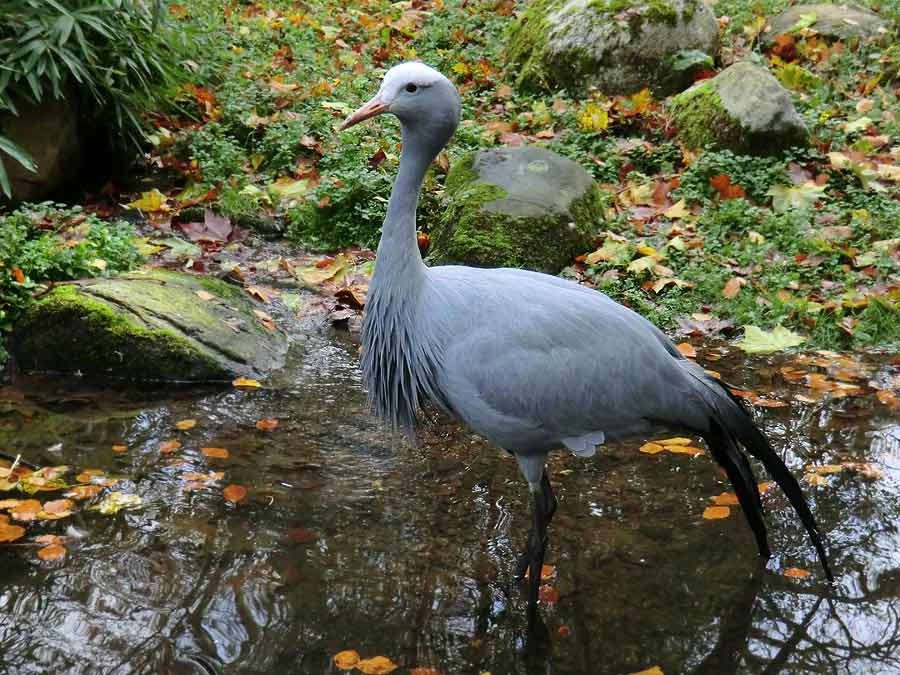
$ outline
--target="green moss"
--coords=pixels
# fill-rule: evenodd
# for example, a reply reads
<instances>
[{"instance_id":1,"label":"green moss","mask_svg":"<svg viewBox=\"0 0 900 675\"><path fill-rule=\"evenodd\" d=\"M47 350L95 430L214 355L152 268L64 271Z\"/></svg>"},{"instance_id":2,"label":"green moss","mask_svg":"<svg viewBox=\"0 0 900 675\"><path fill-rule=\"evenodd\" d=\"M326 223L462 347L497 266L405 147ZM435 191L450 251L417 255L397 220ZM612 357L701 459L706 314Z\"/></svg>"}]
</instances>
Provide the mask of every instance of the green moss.
<instances>
[{"instance_id":1,"label":"green moss","mask_svg":"<svg viewBox=\"0 0 900 675\"><path fill-rule=\"evenodd\" d=\"M705 80L671 99L669 109L683 141L691 148L701 148L708 145L720 148L739 149L741 145L741 126L738 120L734 119L725 108L714 84L711 80Z\"/></svg>"},{"instance_id":2,"label":"green moss","mask_svg":"<svg viewBox=\"0 0 900 675\"><path fill-rule=\"evenodd\" d=\"M117 312L104 302L88 297L75 285L64 285L56 288L27 312L18 325L14 338L14 347L20 366L24 368L68 372L74 364L86 374L97 375L114 373L118 377L142 380L169 379L175 380L228 379L229 373L199 347L187 339L165 329L149 329L124 313Z\"/></svg>"},{"instance_id":3,"label":"green moss","mask_svg":"<svg viewBox=\"0 0 900 675\"><path fill-rule=\"evenodd\" d=\"M434 231L430 258L433 262L472 264L485 267L522 267L554 273L570 262L573 256L583 251L572 252L578 247L577 241L589 238L594 229L593 224L602 212L602 204L598 191L593 187L569 205L569 214L553 214L542 218L516 217L486 208L490 203L507 198L508 194L503 188L481 180L472 166L477 153L470 153L455 164L448 175L446 184L449 200L439 226ZM559 236L571 220L577 223L569 238Z\"/></svg>"},{"instance_id":4,"label":"green moss","mask_svg":"<svg viewBox=\"0 0 900 675\"><path fill-rule=\"evenodd\" d=\"M506 62L516 66L515 85L535 89L549 87L551 80L543 59L550 28L546 16L558 6L558 0L536 0L529 4L525 12L511 26L507 36Z\"/></svg>"}]
</instances>

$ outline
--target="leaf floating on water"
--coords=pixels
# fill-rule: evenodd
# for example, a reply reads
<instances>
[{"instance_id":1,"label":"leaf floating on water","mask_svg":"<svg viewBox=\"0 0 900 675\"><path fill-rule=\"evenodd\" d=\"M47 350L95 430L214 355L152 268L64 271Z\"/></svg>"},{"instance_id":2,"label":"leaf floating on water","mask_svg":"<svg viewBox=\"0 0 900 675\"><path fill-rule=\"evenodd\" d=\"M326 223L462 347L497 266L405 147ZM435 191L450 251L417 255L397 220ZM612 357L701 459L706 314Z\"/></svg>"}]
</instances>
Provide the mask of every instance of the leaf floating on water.
<instances>
[{"instance_id":1,"label":"leaf floating on water","mask_svg":"<svg viewBox=\"0 0 900 675\"><path fill-rule=\"evenodd\" d=\"M142 500L140 496L133 494L127 494L117 491L109 493L98 505L89 508L93 510L97 510L104 515L109 515L114 514L124 508L130 508L142 505Z\"/></svg>"},{"instance_id":2,"label":"leaf floating on water","mask_svg":"<svg viewBox=\"0 0 900 675\"><path fill-rule=\"evenodd\" d=\"M240 377L232 381L233 386L240 389L251 390L261 388L261 383L256 380Z\"/></svg>"},{"instance_id":3,"label":"leaf floating on water","mask_svg":"<svg viewBox=\"0 0 900 675\"><path fill-rule=\"evenodd\" d=\"M631 675L664 675L664 673L659 666L652 666L652 667L641 671L628 674Z\"/></svg>"},{"instance_id":4,"label":"leaf floating on water","mask_svg":"<svg viewBox=\"0 0 900 675\"><path fill-rule=\"evenodd\" d=\"M668 445L663 448L670 452L678 454L688 454L696 456L705 454L704 450L692 446L674 445Z\"/></svg>"},{"instance_id":5,"label":"leaf floating on water","mask_svg":"<svg viewBox=\"0 0 900 675\"><path fill-rule=\"evenodd\" d=\"M175 423L176 428L180 430L188 430L194 428L198 422L194 419L185 419L179 421Z\"/></svg>"},{"instance_id":6,"label":"leaf floating on water","mask_svg":"<svg viewBox=\"0 0 900 675\"><path fill-rule=\"evenodd\" d=\"M730 508L726 506L712 506L706 508L702 514L704 519L713 520L727 518L730 514Z\"/></svg>"},{"instance_id":7,"label":"leaf floating on water","mask_svg":"<svg viewBox=\"0 0 900 675\"><path fill-rule=\"evenodd\" d=\"M247 495L247 489L240 485L233 485L235 484L226 486L223 490L223 495L226 500L233 503L237 503L243 500Z\"/></svg>"},{"instance_id":8,"label":"leaf floating on water","mask_svg":"<svg viewBox=\"0 0 900 675\"><path fill-rule=\"evenodd\" d=\"M256 422L256 428L262 430L268 431L273 430L278 427L279 423L278 419L271 418L269 419L261 419Z\"/></svg>"},{"instance_id":9,"label":"leaf floating on water","mask_svg":"<svg viewBox=\"0 0 900 675\"><path fill-rule=\"evenodd\" d=\"M804 480L813 486L817 486L828 485L829 483L828 479L824 476L816 473L806 473L804 476Z\"/></svg>"},{"instance_id":10,"label":"leaf floating on water","mask_svg":"<svg viewBox=\"0 0 900 675\"><path fill-rule=\"evenodd\" d=\"M169 454L182 447L181 441L175 440L169 440L161 443L159 449L162 454Z\"/></svg>"},{"instance_id":11,"label":"leaf floating on water","mask_svg":"<svg viewBox=\"0 0 900 675\"><path fill-rule=\"evenodd\" d=\"M63 544L63 539L56 535L46 534L35 537L34 542L46 545L53 544Z\"/></svg>"},{"instance_id":12,"label":"leaf floating on water","mask_svg":"<svg viewBox=\"0 0 900 675\"><path fill-rule=\"evenodd\" d=\"M410 669L410 675L443 675L443 672L435 668L427 667L418 667Z\"/></svg>"},{"instance_id":13,"label":"leaf floating on water","mask_svg":"<svg viewBox=\"0 0 900 675\"><path fill-rule=\"evenodd\" d=\"M665 446L689 446L691 442L691 439L680 437L675 437L656 441L657 444Z\"/></svg>"},{"instance_id":14,"label":"leaf floating on water","mask_svg":"<svg viewBox=\"0 0 900 675\"><path fill-rule=\"evenodd\" d=\"M720 506L739 506L739 501L737 495L732 492L722 492L722 493L712 498L715 505Z\"/></svg>"},{"instance_id":15,"label":"leaf floating on water","mask_svg":"<svg viewBox=\"0 0 900 675\"><path fill-rule=\"evenodd\" d=\"M336 667L342 670L352 670L360 660L359 654L354 650L344 650L334 655L333 660Z\"/></svg>"},{"instance_id":16,"label":"leaf floating on water","mask_svg":"<svg viewBox=\"0 0 900 675\"><path fill-rule=\"evenodd\" d=\"M760 495L766 494L772 487L774 483L770 481L766 481L768 482L763 482L758 484L758 491Z\"/></svg>"},{"instance_id":17,"label":"leaf floating on water","mask_svg":"<svg viewBox=\"0 0 900 675\"><path fill-rule=\"evenodd\" d=\"M560 594L558 590L549 585L543 585L539 587L538 596L539 601L549 604L554 604L558 602L560 598Z\"/></svg>"},{"instance_id":18,"label":"leaf floating on water","mask_svg":"<svg viewBox=\"0 0 900 675\"><path fill-rule=\"evenodd\" d=\"M230 453L226 448L212 447L201 447L201 452L204 456L212 458L224 459L228 458Z\"/></svg>"},{"instance_id":19,"label":"leaf floating on water","mask_svg":"<svg viewBox=\"0 0 900 675\"><path fill-rule=\"evenodd\" d=\"M37 519L37 515L41 510L41 505L39 501L34 499L27 500L23 500L15 507L10 510L10 514L13 519L21 521L31 521Z\"/></svg>"},{"instance_id":20,"label":"leaf floating on water","mask_svg":"<svg viewBox=\"0 0 900 675\"><path fill-rule=\"evenodd\" d=\"M801 568L788 568L784 570L783 575L790 578L804 578L810 576L811 574L809 571Z\"/></svg>"},{"instance_id":21,"label":"leaf floating on water","mask_svg":"<svg viewBox=\"0 0 900 675\"><path fill-rule=\"evenodd\" d=\"M0 543L14 541L25 535L25 528L17 525L10 525L8 516L0 515Z\"/></svg>"},{"instance_id":22,"label":"leaf floating on water","mask_svg":"<svg viewBox=\"0 0 900 675\"><path fill-rule=\"evenodd\" d=\"M37 555L41 560L48 561L56 560L64 557L68 550L63 546L59 544L50 544L39 549Z\"/></svg>"},{"instance_id":23,"label":"leaf floating on water","mask_svg":"<svg viewBox=\"0 0 900 675\"><path fill-rule=\"evenodd\" d=\"M639 447L639 451L646 454L656 454L665 450L664 446L652 442L648 442Z\"/></svg>"},{"instance_id":24,"label":"leaf floating on water","mask_svg":"<svg viewBox=\"0 0 900 675\"><path fill-rule=\"evenodd\" d=\"M318 539L318 535L314 532L305 528L299 527L288 530L288 538L297 543L310 543L315 541Z\"/></svg>"},{"instance_id":25,"label":"leaf floating on water","mask_svg":"<svg viewBox=\"0 0 900 675\"><path fill-rule=\"evenodd\" d=\"M61 499L46 502L37 516L39 520L55 520L71 516L74 503L71 499Z\"/></svg>"},{"instance_id":26,"label":"leaf floating on water","mask_svg":"<svg viewBox=\"0 0 900 675\"><path fill-rule=\"evenodd\" d=\"M388 658L383 656L376 656L369 659L359 660L354 667L367 675L386 675L397 669L398 665L393 662Z\"/></svg>"},{"instance_id":27,"label":"leaf floating on water","mask_svg":"<svg viewBox=\"0 0 900 675\"><path fill-rule=\"evenodd\" d=\"M123 453L127 451L128 449L127 445L119 444L114 444L116 445L112 445L112 451L116 453Z\"/></svg>"},{"instance_id":28,"label":"leaf floating on water","mask_svg":"<svg viewBox=\"0 0 900 675\"><path fill-rule=\"evenodd\" d=\"M680 353L687 358L695 358L697 355L696 349L691 344L687 342L683 342L676 345L677 348Z\"/></svg>"},{"instance_id":29,"label":"leaf floating on water","mask_svg":"<svg viewBox=\"0 0 900 675\"><path fill-rule=\"evenodd\" d=\"M541 580L547 580L553 577L556 573L556 566L553 565L543 564L541 570ZM530 575L530 568L526 568L525 577L523 578L528 579Z\"/></svg>"},{"instance_id":30,"label":"leaf floating on water","mask_svg":"<svg viewBox=\"0 0 900 675\"><path fill-rule=\"evenodd\" d=\"M777 326L770 332L764 331L757 326L745 325L743 340L736 346L748 353L764 353L778 351L797 346L806 341L805 337L790 331L782 326Z\"/></svg>"}]
</instances>

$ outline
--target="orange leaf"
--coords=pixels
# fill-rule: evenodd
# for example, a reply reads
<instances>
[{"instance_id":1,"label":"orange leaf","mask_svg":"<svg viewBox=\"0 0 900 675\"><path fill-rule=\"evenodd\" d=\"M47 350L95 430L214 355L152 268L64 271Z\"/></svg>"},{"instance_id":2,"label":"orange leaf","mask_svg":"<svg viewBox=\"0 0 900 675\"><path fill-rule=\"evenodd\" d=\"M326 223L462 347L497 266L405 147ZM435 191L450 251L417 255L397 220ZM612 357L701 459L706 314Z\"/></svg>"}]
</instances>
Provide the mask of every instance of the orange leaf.
<instances>
[{"instance_id":1,"label":"orange leaf","mask_svg":"<svg viewBox=\"0 0 900 675\"><path fill-rule=\"evenodd\" d=\"M661 445L651 442L649 442L642 445L639 449L640 452L648 454L655 454L663 451L665 448Z\"/></svg>"},{"instance_id":2,"label":"orange leaf","mask_svg":"<svg viewBox=\"0 0 900 675\"><path fill-rule=\"evenodd\" d=\"M744 190L741 186L732 183L730 177L726 174L718 174L710 179L709 184L719 195L722 199L726 200L738 198L747 196Z\"/></svg>"},{"instance_id":3,"label":"orange leaf","mask_svg":"<svg viewBox=\"0 0 900 675\"><path fill-rule=\"evenodd\" d=\"M63 539L56 535L46 534L35 537L35 542L38 543L47 545L54 544L63 544Z\"/></svg>"},{"instance_id":4,"label":"orange leaf","mask_svg":"<svg viewBox=\"0 0 900 675\"><path fill-rule=\"evenodd\" d=\"M712 506L705 509L703 513L703 519L718 519L727 518L730 514L730 508L726 506Z\"/></svg>"},{"instance_id":5,"label":"orange leaf","mask_svg":"<svg viewBox=\"0 0 900 675\"><path fill-rule=\"evenodd\" d=\"M686 438L682 437L676 437L672 438L664 439L656 441L659 445L668 446L672 445L679 446L686 446L691 443L691 439Z\"/></svg>"},{"instance_id":6,"label":"orange leaf","mask_svg":"<svg viewBox=\"0 0 900 675\"><path fill-rule=\"evenodd\" d=\"M551 578L555 575L556 571L556 567L553 565L543 564L541 571L541 580L546 580ZM530 568L526 568L525 579L528 579L530 574Z\"/></svg>"},{"instance_id":7,"label":"orange leaf","mask_svg":"<svg viewBox=\"0 0 900 675\"><path fill-rule=\"evenodd\" d=\"M162 443L159 449L162 454L169 454L178 449L182 447L181 442L176 440L170 440Z\"/></svg>"},{"instance_id":8,"label":"orange leaf","mask_svg":"<svg viewBox=\"0 0 900 675\"><path fill-rule=\"evenodd\" d=\"M16 280L19 284L23 284L25 281L25 275L19 267L15 266L11 268L11 271Z\"/></svg>"},{"instance_id":9,"label":"orange leaf","mask_svg":"<svg viewBox=\"0 0 900 675\"><path fill-rule=\"evenodd\" d=\"M242 501L247 496L247 489L240 485L228 485L223 490L223 495L227 501L234 503Z\"/></svg>"},{"instance_id":10,"label":"orange leaf","mask_svg":"<svg viewBox=\"0 0 900 675\"><path fill-rule=\"evenodd\" d=\"M179 421L175 423L176 428L180 430L187 430L191 429L195 427L197 423L195 419L185 419Z\"/></svg>"},{"instance_id":11,"label":"orange leaf","mask_svg":"<svg viewBox=\"0 0 900 675\"><path fill-rule=\"evenodd\" d=\"M730 299L736 297L742 286L746 284L746 280L744 278L735 276L728 280L722 290L722 295L726 298Z\"/></svg>"},{"instance_id":12,"label":"orange leaf","mask_svg":"<svg viewBox=\"0 0 900 675\"><path fill-rule=\"evenodd\" d=\"M637 672L629 674L631 675L664 675L662 669L658 666L653 666L653 667Z\"/></svg>"},{"instance_id":13,"label":"orange leaf","mask_svg":"<svg viewBox=\"0 0 900 675\"><path fill-rule=\"evenodd\" d=\"M739 501L737 495L732 492L722 492L722 493L712 498L715 505L720 506L739 506Z\"/></svg>"},{"instance_id":14,"label":"orange leaf","mask_svg":"<svg viewBox=\"0 0 900 675\"><path fill-rule=\"evenodd\" d=\"M442 671L435 668L427 667L417 667L410 670L410 675L443 675Z\"/></svg>"},{"instance_id":15,"label":"orange leaf","mask_svg":"<svg viewBox=\"0 0 900 675\"><path fill-rule=\"evenodd\" d=\"M358 661L355 668L367 675L386 675L397 669L399 666L386 657L382 656L376 656L372 658Z\"/></svg>"},{"instance_id":16,"label":"orange leaf","mask_svg":"<svg viewBox=\"0 0 900 675\"><path fill-rule=\"evenodd\" d=\"M68 550L63 546L59 544L51 544L38 550L37 555L42 560L49 561L58 559L64 557Z\"/></svg>"},{"instance_id":17,"label":"orange leaf","mask_svg":"<svg viewBox=\"0 0 900 675\"><path fill-rule=\"evenodd\" d=\"M271 418L269 419L261 419L256 422L256 428L262 430L273 430L278 427L279 423L278 419Z\"/></svg>"},{"instance_id":18,"label":"orange leaf","mask_svg":"<svg viewBox=\"0 0 900 675\"><path fill-rule=\"evenodd\" d=\"M758 490L760 495L766 494L772 486L774 482L764 482L758 484Z\"/></svg>"},{"instance_id":19,"label":"orange leaf","mask_svg":"<svg viewBox=\"0 0 900 675\"><path fill-rule=\"evenodd\" d=\"M676 346L678 350L681 354L687 358L694 358L698 355L695 349L689 342L684 342L677 345Z\"/></svg>"},{"instance_id":20,"label":"orange leaf","mask_svg":"<svg viewBox=\"0 0 900 675\"><path fill-rule=\"evenodd\" d=\"M69 499L60 499L58 500L49 501L43 504L43 511L57 515L70 511L74 505L73 501Z\"/></svg>"},{"instance_id":21,"label":"orange leaf","mask_svg":"<svg viewBox=\"0 0 900 675\"><path fill-rule=\"evenodd\" d=\"M118 453L123 453L127 451L128 450L127 445L119 444L114 444L116 445L112 445L112 451Z\"/></svg>"},{"instance_id":22,"label":"orange leaf","mask_svg":"<svg viewBox=\"0 0 900 675\"><path fill-rule=\"evenodd\" d=\"M232 381L233 386L237 388L244 389L257 389L261 387L261 384L256 380L240 377Z\"/></svg>"},{"instance_id":23,"label":"orange leaf","mask_svg":"<svg viewBox=\"0 0 900 675\"><path fill-rule=\"evenodd\" d=\"M345 650L334 655L333 660L336 667L342 670L352 670L360 660L359 654L354 650Z\"/></svg>"},{"instance_id":24,"label":"orange leaf","mask_svg":"<svg viewBox=\"0 0 900 675\"><path fill-rule=\"evenodd\" d=\"M0 542L12 542L24 536L26 530L22 527L17 525L11 525L6 522L5 516L0 522Z\"/></svg>"},{"instance_id":25,"label":"orange leaf","mask_svg":"<svg viewBox=\"0 0 900 675\"><path fill-rule=\"evenodd\" d=\"M664 449L672 453L681 454L700 455L705 454L702 449L690 446L674 445L667 445Z\"/></svg>"},{"instance_id":26,"label":"orange leaf","mask_svg":"<svg viewBox=\"0 0 900 675\"><path fill-rule=\"evenodd\" d=\"M788 568L783 571L784 576L792 578L802 578L810 576L811 573L807 570L800 568Z\"/></svg>"},{"instance_id":27,"label":"orange leaf","mask_svg":"<svg viewBox=\"0 0 900 675\"><path fill-rule=\"evenodd\" d=\"M205 456L213 458L225 459L229 457L229 452L226 448L212 447L204 447L200 449L202 453Z\"/></svg>"},{"instance_id":28,"label":"orange leaf","mask_svg":"<svg viewBox=\"0 0 900 675\"><path fill-rule=\"evenodd\" d=\"M79 485L74 487L65 493L65 496L77 500L87 499L97 495L103 488L99 485Z\"/></svg>"},{"instance_id":29,"label":"orange leaf","mask_svg":"<svg viewBox=\"0 0 900 675\"><path fill-rule=\"evenodd\" d=\"M549 585L543 585L539 588L538 597L540 601L549 604L553 604L559 601L560 597L559 591Z\"/></svg>"}]
</instances>

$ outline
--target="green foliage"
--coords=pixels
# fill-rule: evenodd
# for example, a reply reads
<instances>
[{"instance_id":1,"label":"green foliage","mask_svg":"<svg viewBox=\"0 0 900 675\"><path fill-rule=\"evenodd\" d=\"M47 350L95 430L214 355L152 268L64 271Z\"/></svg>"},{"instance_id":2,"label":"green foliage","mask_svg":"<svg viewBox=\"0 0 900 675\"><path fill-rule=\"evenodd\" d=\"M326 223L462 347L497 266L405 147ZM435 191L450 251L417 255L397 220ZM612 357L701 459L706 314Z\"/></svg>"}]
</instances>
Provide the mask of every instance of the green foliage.
<instances>
[{"instance_id":1,"label":"green foliage","mask_svg":"<svg viewBox=\"0 0 900 675\"><path fill-rule=\"evenodd\" d=\"M768 190L774 185L788 182L785 163L781 158L737 155L728 150L703 152L698 158L682 175L680 185L675 194L691 203L703 203L712 198L717 192L709 183L713 177L723 174L730 178L731 183L741 186L749 197L757 201L766 201Z\"/></svg>"},{"instance_id":2,"label":"green foliage","mask_svg":"<svg viewBox=\"0 0 900 675\"><path fill-rule=\"evenodd\" d=\"M161 1L127 0L0 0L0 65L0 112L16 114L23 101L37 103L48 98L65 98L74 90L85 105L81 111L106 121L114 133L138 142L143 138L143 123L139 116L155 98L159 85L170 80L174 71L175 56L165 41L167 35L160 24ZM0 150L28 168L31 159L0 134ZM10 188L0 155L0 188L9 196Z\"/></svg>"},{"instance_id":3,"label":"green foliage","mask_svg":"<svg viewBox=\"0 0 900 675\"><path fill-rule=\"evenodd\" d=\"M62 205L46 202L41 204L25 204L8 215L0 216L0 329L8 330L20 312L32 302L34 293L47 283L97 276L132 269L141 262L142 258L132 243L134 236L133 228L123 221L111 222L103 221L94 215L85 213L78 207L68 208Z\"/></svg>"}]
</instances>

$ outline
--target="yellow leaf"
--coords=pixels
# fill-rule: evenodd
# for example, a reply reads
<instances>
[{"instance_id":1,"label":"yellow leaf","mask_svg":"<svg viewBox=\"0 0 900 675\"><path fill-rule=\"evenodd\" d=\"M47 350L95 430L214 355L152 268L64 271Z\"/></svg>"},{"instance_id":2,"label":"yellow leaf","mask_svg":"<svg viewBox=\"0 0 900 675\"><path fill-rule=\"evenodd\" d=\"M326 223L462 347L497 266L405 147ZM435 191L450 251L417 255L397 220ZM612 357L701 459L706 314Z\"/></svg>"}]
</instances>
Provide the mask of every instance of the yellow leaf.
<instances>
[{"instance_id":1,"label":"yellow leaf","mask_svg":"<svg viewBox=\"0 0 900 675\"><path fill-rule=\"evenodd\" d=\"M215 296L207 291L199 290L195 291L195 295L201 299L205 301L209 301L215 298Z\"/></svg>"},{"instance_id":2,"label":"yellow leaf","mask_svg":"<svg viewBox=\"0 0 900 675\"><path fill-rule=\"evenodd\" d=\"M578 121L579 125L583 130L595 132L600 132L606 129L609 124L609 116L608 111L593 103L588 103L582 110L579 116Z\"/></svg>"},{"instance_id":3,"label":"yellow leaf","mask_svg":"<svg viewBox=\"0 0 900 675\"><path fill-rule=\"evenodd\" d=\"M226 448L212 447L201 447L201 453L205 456L215 458L225 459L229 457L229 452Z\"/></svg>"},{"instance_id":4,"label":"yellow leaf","mask_svg":"<svg viewBox=\"0 0 900 675\"><path fill-rule=\"evenodd\" d=\"M720 519L727 518L730 514L730 508L726 506L712 506L705 509L702 515L703 519Z\"/></svg>"},{"instance_id":5,"label":"yellow leaf","mask_svg":"<svg viewBox=\"0 0 900 675\"><path fill-rule=\"evenodd\" d=\"M342 670L352 670L360 660L359 654L354 650L345 650L334 655L333 660L336 667Z\"/></svg>"},{"instance_id":6,"label":"yellow leaf","mask_svg":"<svg viewBox=\"0 0 900 675\"><path fill-rule=\"evenodd\" d=\"M828 479L821 475L814 473L807 473L804 477L807 482L811 485L815 486L828 485Z\"/></svg>"},{"instance_id":7,"label":"yellow leaf","mask_svg":"<svg viewBox=\"0 0 900 675\"><path fill-rule=\"evenodd\" d=\"M699 448L689 446L675 445L668 445L664 447L667 451L678 454L689 454L695 456L704 454L703 450Z\"/></svg>"},{"instance_id":8,"label":"yellow leaf","mask_svg":"<svg viewBox=\"0 0 900 675\"><path fill-rule=\"evenodd\" d=\"M788 568L783 571L784 576L792 578L802 578L810 576L811 573L807 570L800 568Z\"/></svg>"},{"instance_id":9,"label":"yellow leaf","mask_svg":"<svg viewBox=\"0 0 900 675\"><path fill-rule=\"evenodd\" d=\"M367 675L386 675L397 669L398 665L393 662L389 659L383 656L377 656L372 658L358 661L354 667Z\"/></svg>"},{"instance_id":10,"label":"yellow leaf","mask_svg":"<svg viewBox=\"0 0 900 675\"><path fill-rule=\"evenodd\" d=\"M680 437L675 437L656 441L656 443L666 446L670 445L683 446L689 445L691 443L691 439Z\"/></svg>"},{"instance_id":11,"label":"yellow leaf","mask_svg":"<svg viewBox=\"0 0 900 675\"><path fill-rule=\"evenodd\" d=\"M651 442L649 442L642 445L639 449L640 452L648 454L656 454L663 451L665 448L661 445Z\"/></svg>"},{"instance_id":12,"label":"yellow leaf","mask_svg":"<svg viewBox=\"0 0 900 675\"><path fill-rule=\"evenodd\" d=\"M257 389L261 387L261 383L256 380L240 377L232 381L233 386L237 388L246 389Z\"/></svg>"},{"instance_id":13,"label":"yellow leaf","mask_svg":"<svg viewBox=\"0 0 900 675\"><path fill-rule=\"evenodd\" d=\"M116 445L112 445L112 451L116 453L123 453L127 451L128 450L127 445L119 444L114 444Z\"/></svg>"},{"instance_id":14,"label":"yellow leaf","mask_svg":"<svg viewBox=\"0 0 900 675\"><path fill-rule=\"evenodd\" d=\"M771 488L773 484L772 482L764 482L758 484L758 490L760 495L766 494Z\"/></svg>"},{"instance_id":15,"label":"yellow leaf","mask_svg":"<svg viewBox=\"0 0 900 675\"><path fill-rule=\"evenodd\" d=\"M652 666L652 667L641 671L629 674L630 675L664 675L662 669L658 666Z\"/></svg>"},{"instance_id":16,"label":"yellow leaf","mask_svg":"<svg viewBox=\"0 0 900 675\"><path fill-rule=\"evenodd\" d=\"M687 208L685 199L680 199L680 200L664 211L663 215L670 219L681 219L691 215L690 210Z\"/></svg>"},{"instance_id":17,"label":"yellow leaf","mask_svg":"<svg viewBox=\"0 0 900 675\"><path fill-rule=\"evenodd\" d=\"M127 207L141 210L147 212L157 212L169 209L166 203L167 197L155 188L153 190L142 193L140 198L127 204Z\"/></svg>"},{"instance_id":18,"label":"yellow leaf","mask_svg":"<svg viewBox=\"0 0 900 675\"><path fill-rule=\"evenodd\" d=\"M179 421L175 423L176 428L180 430L187 430L191 429L195 427L197 423L195 419L185 419Z\"/></svg>"}]
</instances>

